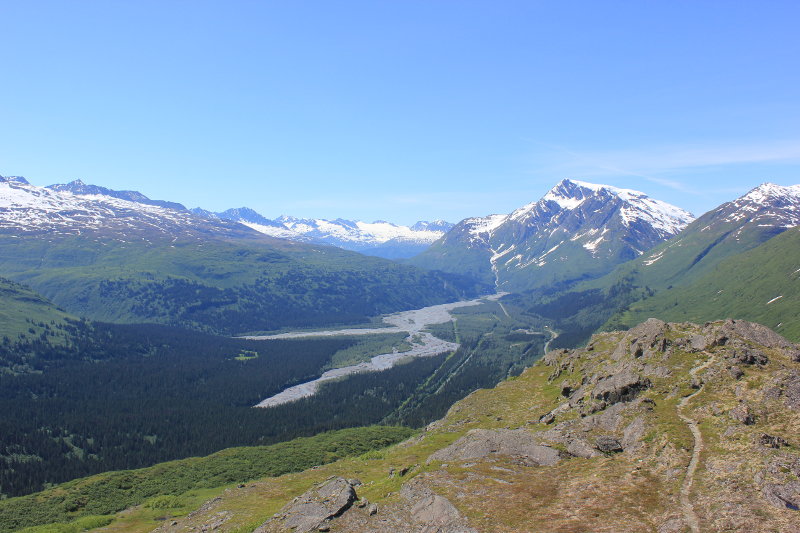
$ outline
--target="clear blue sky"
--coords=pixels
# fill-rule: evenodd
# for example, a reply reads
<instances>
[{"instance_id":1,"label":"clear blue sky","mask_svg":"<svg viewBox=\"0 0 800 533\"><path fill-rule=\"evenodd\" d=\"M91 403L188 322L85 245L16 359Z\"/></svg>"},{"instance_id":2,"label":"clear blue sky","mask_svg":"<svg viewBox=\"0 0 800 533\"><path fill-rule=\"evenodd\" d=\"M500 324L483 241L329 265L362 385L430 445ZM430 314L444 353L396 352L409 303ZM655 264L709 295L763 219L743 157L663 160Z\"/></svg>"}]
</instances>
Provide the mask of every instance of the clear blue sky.
<instances>
[{"instance_id":1,"label":"clear blue sky","mask_svg":"<svg viewBox=\"0 0 800 533\"><path fill-rule=\"evenodd\" d=\"M800 2L794 1L466 1L462 0L276 1L74 1L0 0L0 175L23 175L38 186L75 179L216 210L245 205L273 218L280 214L402 222L438 218L451 220L511 210L544 194L554 183L566 177L638 189L699 214L761 183L800 184Z\"/></svg>"}]
</instances>

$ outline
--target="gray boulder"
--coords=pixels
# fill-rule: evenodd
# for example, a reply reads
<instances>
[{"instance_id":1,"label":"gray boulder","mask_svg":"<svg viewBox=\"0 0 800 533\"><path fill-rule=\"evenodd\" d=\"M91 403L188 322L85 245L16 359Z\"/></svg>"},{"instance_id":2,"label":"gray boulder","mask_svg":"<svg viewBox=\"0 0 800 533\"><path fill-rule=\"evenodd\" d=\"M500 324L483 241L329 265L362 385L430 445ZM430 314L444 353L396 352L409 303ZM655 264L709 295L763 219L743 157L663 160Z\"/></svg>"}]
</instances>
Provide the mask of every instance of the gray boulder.
<instances>
[{"instance_id":1,"label":"gray boulder","mask_svg":"<svg viewBox=\"0 0 800 533\"><path fill-rule=\"evenodd\" d=\"M596 438L596 448L604 453L615 453L623 451L623 447L619 440L613 437L609 436L600 436Z\"/></svg>"},{"instance_id":2,"label":"gray boulder","mask_svg":"<svg viewBox=\"0 0 800 533\"><path fill-rule=\"evenodd\" d=\"M750 425L754 423L755 419L746 403L740 404L729 412L730 417L735 420L745 425Z\"/></svg>"},{"instance_id":3,"label":"gray boulder","mask_svg":"<svg viewBox=\"0 0 800 533\"><path fill-rule=\"evenodd\" d=\"M794 481L782 485L778 484L766 484L762 490L762 494L767 501L775 507L797 511L800 510L800 481Z\"/></svg>"},{"instance_id":4,"label":"gray boulder","mask_svg":"<svg viewBox=\"0 0 800 533\"><path fill-rule=\"evenodd\" d=\"M292 531L296 533L317 531L324 521L340 515L350 508L357 499L356 493L352 485L345 478L337 477L329 480L320 486L311 489L286 506L274 517L255 530L254 533L262 533L282 531Z\"/></svg>"},{"instance_id":5,"label":"gray boulder","mask_svg":"<svg viewBox=\"0 0 800 533\"><path fill-rule=\"evenodd\" d=\"M611 404L626 401L631 401L637 396L639 392L650 387L651 383L648 379L630 370L625 370L621 372L600 380L595 386L592 392L592 398Z\"/></svg>"}]
</instances>

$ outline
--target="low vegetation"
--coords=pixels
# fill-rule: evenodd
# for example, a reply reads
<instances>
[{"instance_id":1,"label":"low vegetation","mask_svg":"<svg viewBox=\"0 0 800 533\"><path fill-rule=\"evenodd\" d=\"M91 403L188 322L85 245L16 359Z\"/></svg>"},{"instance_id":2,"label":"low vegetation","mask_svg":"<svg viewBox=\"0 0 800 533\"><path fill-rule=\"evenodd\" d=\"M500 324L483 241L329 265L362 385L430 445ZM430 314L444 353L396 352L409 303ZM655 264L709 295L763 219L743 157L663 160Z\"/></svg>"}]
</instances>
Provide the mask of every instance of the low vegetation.
<instances>
[{"instance_id":1,"label":"low vegetation","mask_svg":"<svg viewBox=\"0 0 800 533\"><path fill-rule=\"evenodd\" d=\"M189 491L246 482L266 476L277 476L332 462L345 457L359 455L396 443L409 437L413 433L409 428L373 426L336 431L268 446L228 449L206 457L180 460L138 470L111 472L63 484L34 495L0 501L0 532L10 532L32 526L77 521L63 527L53 526L49 530L62 531L89 529L106 525L112 521L114 513L130 507L143 504L146 509L162 510L181 506L181 496Z\"/></svg>"},{"instance_id":2,"label":"low vegetation","mask_svg":"<svg viewBox=\"0 0 800 533\"><path fill-rule=\"evenodd\" d=\"M377 334L359 336L353 338L354 344L336 352L332 357L328 368L339 368L349 366L368 361L375 356L396 351L402 353L411 350L411 345L406 340L408 335L405 333L388 333L384 334L376 333Z\"/></svg>"}]
</instances>

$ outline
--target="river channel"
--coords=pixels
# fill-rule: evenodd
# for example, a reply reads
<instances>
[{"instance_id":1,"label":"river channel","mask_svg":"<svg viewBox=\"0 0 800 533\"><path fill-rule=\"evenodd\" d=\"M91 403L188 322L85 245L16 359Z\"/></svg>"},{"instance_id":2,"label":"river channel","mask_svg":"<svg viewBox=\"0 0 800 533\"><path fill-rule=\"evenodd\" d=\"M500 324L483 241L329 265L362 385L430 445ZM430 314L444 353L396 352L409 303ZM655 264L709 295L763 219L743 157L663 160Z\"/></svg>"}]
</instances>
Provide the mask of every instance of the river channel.
<instances>
[{"instance_id":1,"label":"river channel","mask_svg":"<svg viewBox=\"0 0 800 533\"><path fill-rule=\"evenodd\" d=\"M456 350L460 345L437 338L423 329L430 325L445 323L454 319L449 311L459 308L478 305L484 302L498 299L506 293L499 293L494 295L472 300L436 305L414 310L400 312L385 316L382 320L390 327L366 329L346 329L305 332L291 332L272 335L243 337L252 340L267 340L335 336L370 335L403 332L408 334L407 340L412 346L411 350L400 353L396 352L376 355L369 361L350 366L330 370L324 373L317 379L287 388L279 393L261 401L255 407L272 407L314 395L322 383L356 373L387 370L399 362L415 357L428 357Z\"/></svg>"}]
</instances>

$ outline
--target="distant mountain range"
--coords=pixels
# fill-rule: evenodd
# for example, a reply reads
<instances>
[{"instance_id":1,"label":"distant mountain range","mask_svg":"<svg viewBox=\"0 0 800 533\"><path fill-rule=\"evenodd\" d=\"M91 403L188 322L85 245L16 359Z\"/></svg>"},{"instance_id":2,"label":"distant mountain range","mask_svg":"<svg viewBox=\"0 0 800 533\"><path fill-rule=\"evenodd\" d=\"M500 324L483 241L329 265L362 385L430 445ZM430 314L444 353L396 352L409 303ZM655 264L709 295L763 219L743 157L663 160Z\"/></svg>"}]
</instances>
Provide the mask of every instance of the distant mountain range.
<instances>
[{"instance_id":1,"label":"distant mountain range","mask_svg":"<svg viewBox=\"0 0 800 533\"><path fill-rule=\"evenodd\" d=\"M608 327L631 326L650 316L701 321L733 316L763 321L780 332L794 332L794 318L774 310L794 304L789 285L775 293L797 253L789 243L781 253L782 263L769 258L779 245L761 246L800 222L800 186L760 185L738 199L723 204L695 220L690 213L636 191L566 179L560 182L541 198L509 213L470 218L453 225L443 221L419 222L410 227L379 221L372 223L345 220L301 219L285 215L271 220L246 207L216 213L197 209L189 210L179 203L153 200L135 191L116 191L78 181L44 188L31 185L22 177L0 178L0 234L13 249L0 258L0 273L29 284L69 312L107 320L151 319L172 320L185 325L207 324L213 318L205 304L190 308L192 317L177 318L169 300L154 306L155 285L167 283L176 291L176 279L207 282L223 290L234 279L252 284L259 266L252 264L239 273L211 250L220 245L267 248L276 253L271 270L285 276L309 260L323 270L335 262L349 271L357 259L327 252L324 262L311 245L325 244L373 255L406 259L411 265L458 276L456 284L468 292L466 278L510 292L532 291L531 309L565 328L584 323L584 336L608 319ZM138 304L118 305L119 291L134 291L133 286L121 289L109 274L126 268L123 260L135 245L145 247L128 260L127 269L140 264L134 277L155 276L154 264L171 280L136 286ZM771 283L748 280L747 291L730 285L741 276L721 281L718 274L760 260L759 275ZM48 268L73 269L72 287L64 293L63 278L54 277ZM98 294L81 284L90 273L105 282ZM742 297L748 293L763 306L758 313ZM194 243L191 258L167 259L187 252L187 243ZM305 295L297 313L313 303ZM112 268L98 266L114 256ZM793 243L792 234L775 242ZM188 298L187 286L177 291ZM220 302L233 301L218 294Z\"/></svg>"},{"instance_id":2,"label":"distant mountain range","mask_svg":"<svg viewBox=\"0 0 800 533\"><path fill-rule=\"evenodd\" d=\"M153 200L138 191L117 191L105 187L94 185L89 185L80 180L74 180L66 184L54 184L46 188L56 191L68 192L79 195L97 195L106 196L143 204L150 205L179 210L186 210L185 206L179 203L159 200Z\"/></svg>"},{"instance_id":3,"label":"distant mountain range","mask_svg":"<svg viewBox=\"0 0 800 533\"><path fill-rule=\"evenodd\" d=\"M21 177L0 177L0 232L4 233L93 236L97 238L107 238L118 241L148 241L182 237L200 239L205 236L256 237L257 233L241 225L225 220L199 218L176 203L150 200L140 193L132 191L115 191L74 181L66 185L54 185L47 187L34 186Z\"/></svg>"},{"instance_id":4,"label":"distant mountain range","mask_svg":"<svg viewBox=\"0 0 800 533\"><path fill-rule=\"evenodd\" d=\"M421 254L412 259L411 263L421 267L470 275L487 282L494 282L499 289L508 291L523 290L540 286L570 283L603 275L621 263L637 258L655 245L675 235L694 219L690 213L636 191L566 179L558 184L539 200L519 208L512 213L467 219L457 224L451 231Z\"/></svg>"},{"instance_id":5,"label":"distant mountain range","mask_svg":"<svg viewBox=\"0 0 800 533\"><path fill-rule=\"evenodd\" d=\"M442 220L417 222L410 227L383 221L368 222L340 219L333 220L317 219L304 219L284 215L274 219L269 219L247 207L229 209L221 212L214 212L200 208L188 209L181 203L151 199L138 191L118 191L95 185L88 185L77 179L66 184L48 185L49 190L96 198L103 197L110 198L189 213L206 220L238 222L260 233L277 238L309 243L330 245L364 254L393 259L409 258L421 252L452 228L453 224ZM5 178L21 180L27 184L24 178Z\"/></svg>"},{"instance_id":6,"label":"distant mountain range","mask_svg":"<svg viewBox=\"0 0 800 533\"><path fill-rule=\"evenodd\" d=\"M192 210L193 213L209 218L236 221L267 235L302 242L333 245L345 249L385 258L398 259L411 257L423 251L452 228L454 224L441 220L431 222L419 221L411 226L399 225L384 221L376 221L371 223L341 219L332 220L318 219L303 219L285 215L274 219L268 219L248 207L243 207L216 213L197 208Z\"/></svg>"},{"instance_id":7,"label":"distant mountain range","mask_svg":"<svg viewBox=\"0 0 800 533\"><path fill-rule=\"evenodd\" d=\"M466 278L433 272L332 247L271 237L235 221L199 216L174 204L158 205L139 193L113 191L76 182L64 186L38 187L19 177L0 177L0 275L26 284L71 314L111 322L155 322L221 333L235 333L359 321L378 314L456 300L488 289Z\"/></svg>"}]
</instances>

